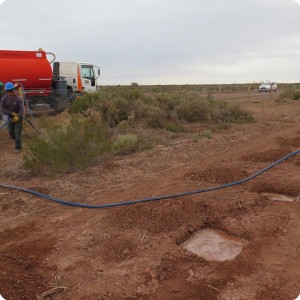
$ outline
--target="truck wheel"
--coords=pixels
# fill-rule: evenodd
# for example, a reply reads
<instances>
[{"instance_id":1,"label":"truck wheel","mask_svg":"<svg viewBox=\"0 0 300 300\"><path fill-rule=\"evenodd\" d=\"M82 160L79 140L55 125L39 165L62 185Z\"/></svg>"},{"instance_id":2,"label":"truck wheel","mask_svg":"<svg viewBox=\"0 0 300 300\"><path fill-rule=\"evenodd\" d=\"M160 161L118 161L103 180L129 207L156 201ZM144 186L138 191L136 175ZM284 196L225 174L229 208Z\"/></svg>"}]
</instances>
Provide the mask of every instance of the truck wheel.
<instances>
[{"instance_id":1,"label":"truck wheel","mask_svg":"<svg viewBox=\"0 0 300 300\"><path fill-rule=\"evenodd\" d=\"M68 108L70 104L70 100L68 98L64 97L60 97L56 96L57 97L52 97L50 104L51 108L55 110L57 112L61 112L67 108Z\"/></svg>"}]
</instances>

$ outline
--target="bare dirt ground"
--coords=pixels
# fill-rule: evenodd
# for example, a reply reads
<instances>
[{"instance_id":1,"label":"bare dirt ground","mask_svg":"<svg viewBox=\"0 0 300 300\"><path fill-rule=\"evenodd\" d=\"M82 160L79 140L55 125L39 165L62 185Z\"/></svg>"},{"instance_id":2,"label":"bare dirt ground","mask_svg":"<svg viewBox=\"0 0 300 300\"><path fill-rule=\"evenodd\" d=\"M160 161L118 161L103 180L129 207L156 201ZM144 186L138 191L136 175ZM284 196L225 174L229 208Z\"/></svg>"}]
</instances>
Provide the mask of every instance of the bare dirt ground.
<instances>
[{"instance_id":1,"label":"bare dirt ground","mask_svg":"<svg viewBox=\"0 0 300 300\"><path fill-rule=\"evenodd\" d=\"M104 209L87 209L61 205L19 191L0 188L0 294L6 299L145 299L218 299L231 300L272 299L293 300L300 294L300 201L296 200L300 193L300 157L296 156L246 183L217 191L154 202ZM193 123L191 132L177 137L151 150L120 157L93 167L85 171L68 174L55 179L28 176L20 168L22 155L11 152L13 145L4 131L0 132L0 182L23 187L66 200L92 204L110 203L177 193L215 186L244 178L265 167L290 152L300 148L300 100L280 105L262 94L260 99L250 101L234 99L255 115L257 122L252 124L234 125L225 131L214 132L211 139L199 136L199 131L206 125ZM181 244L199 230L205 228L211 228L246 239L250 242L234 260L222 262L210 262L184 249ZM274 201L262 196L265 192L292 196L295 202Z\"/></svg>"}]
</instances>

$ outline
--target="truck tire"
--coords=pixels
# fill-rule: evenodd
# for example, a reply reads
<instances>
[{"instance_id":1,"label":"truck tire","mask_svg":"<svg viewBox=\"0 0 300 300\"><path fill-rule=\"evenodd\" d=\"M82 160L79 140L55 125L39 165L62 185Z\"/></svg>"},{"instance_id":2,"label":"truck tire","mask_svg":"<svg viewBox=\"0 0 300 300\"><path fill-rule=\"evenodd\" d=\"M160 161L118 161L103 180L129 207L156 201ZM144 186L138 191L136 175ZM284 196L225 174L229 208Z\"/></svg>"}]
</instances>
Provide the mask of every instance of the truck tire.
<instances>
[{"instance_id":1,"label":"truck tire","mask_svg":"<svg viewBox=\"0 0 300 300\"><path fill-rule=\"evenodd\" d=\"M70 106L70 99L69 101L68 97L54 96L51 97L50 107L56 111L57 112L61 112Z\"/></svg>"}]
</instances>

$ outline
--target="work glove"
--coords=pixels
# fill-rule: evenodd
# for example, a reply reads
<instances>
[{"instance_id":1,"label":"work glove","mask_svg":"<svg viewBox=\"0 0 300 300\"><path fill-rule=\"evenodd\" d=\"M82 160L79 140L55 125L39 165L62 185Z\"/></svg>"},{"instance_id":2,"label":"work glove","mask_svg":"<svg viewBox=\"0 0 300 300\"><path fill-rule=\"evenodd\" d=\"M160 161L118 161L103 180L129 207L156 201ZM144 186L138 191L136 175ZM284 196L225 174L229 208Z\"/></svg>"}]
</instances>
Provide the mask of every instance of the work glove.
<instances>
[{"instance_id":1,"label":"work glove","mask_svg":"<svg viewBox=\"0 0 300 300\"><path fill-rule=\"evenodd\" d=\"M18 122L19 120L18 114L14 112L13 111L10 115L12 122Z\"/></svg>"}]
</instances>

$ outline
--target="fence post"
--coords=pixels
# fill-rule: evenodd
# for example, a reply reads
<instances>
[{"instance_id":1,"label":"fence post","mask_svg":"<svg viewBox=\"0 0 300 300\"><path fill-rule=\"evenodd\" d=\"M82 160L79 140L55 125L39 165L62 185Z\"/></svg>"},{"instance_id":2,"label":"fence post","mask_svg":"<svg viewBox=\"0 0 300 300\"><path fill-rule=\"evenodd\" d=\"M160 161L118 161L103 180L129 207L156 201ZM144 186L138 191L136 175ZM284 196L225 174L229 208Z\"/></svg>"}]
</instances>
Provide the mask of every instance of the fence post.
<instances>
[{"instance_id":1,"label":"fence post","mask_svg":"<svg viewBox=\"0 0 300 300\"><path fill-rule=\"evenodd\" d=\"M221 83L219 86L219 98L221 98Z\"/></svg>"},{"instance_id":2,"label":"fence post","mask_svg":"<svg viewBox=\"0 0 300 300\"><path fill-rule=\"evenodd\" d=\"M248 84L248 102L250 102L250 84Z\"/></svg>"}]
</instances>

